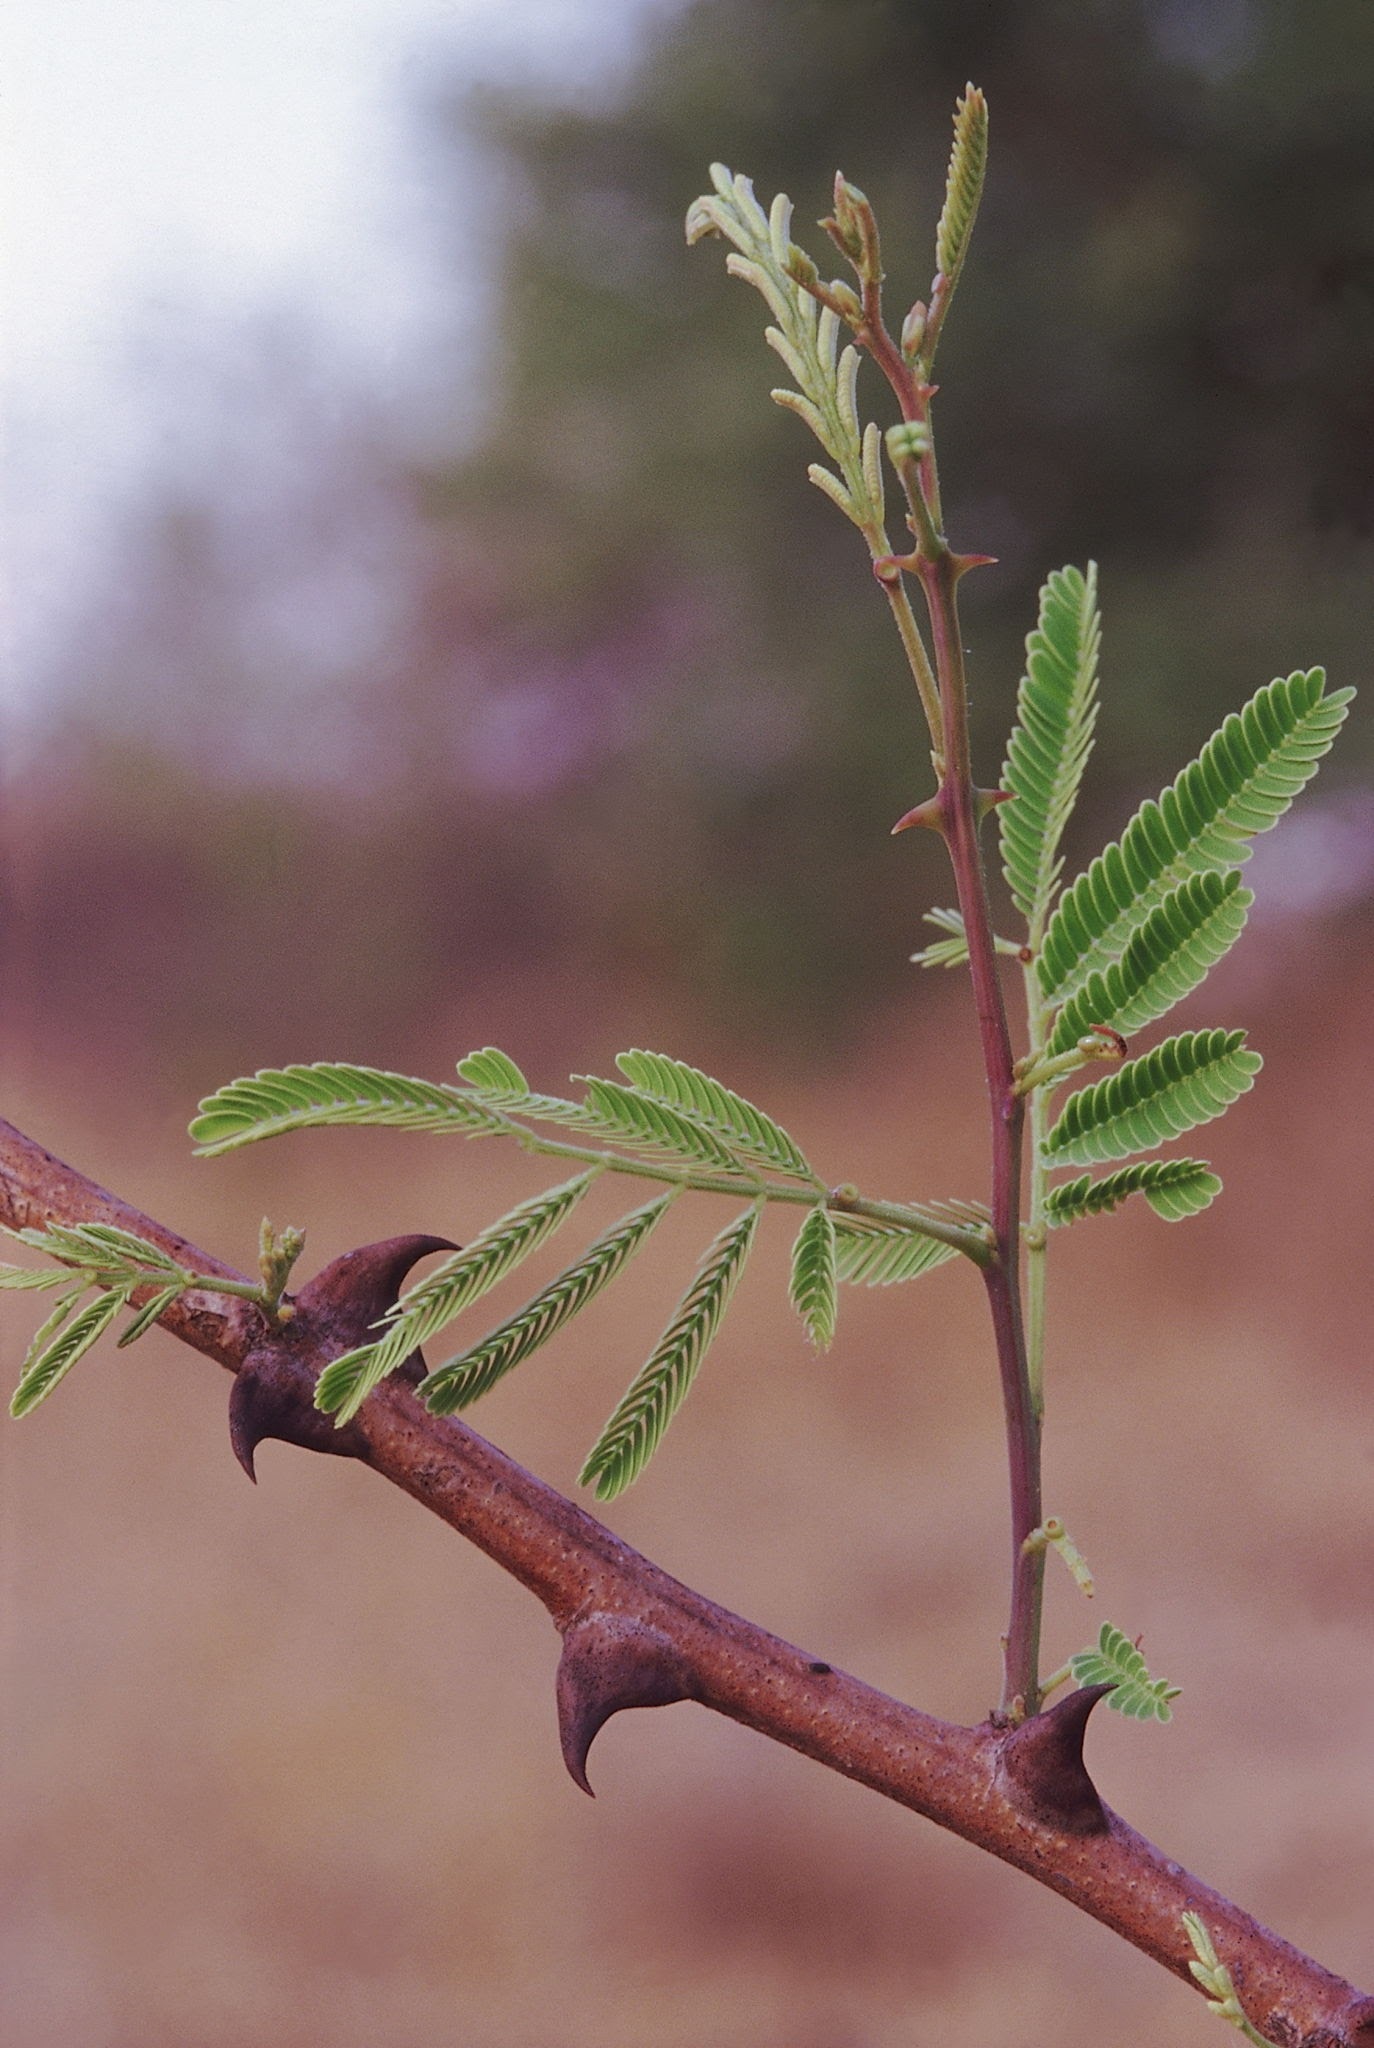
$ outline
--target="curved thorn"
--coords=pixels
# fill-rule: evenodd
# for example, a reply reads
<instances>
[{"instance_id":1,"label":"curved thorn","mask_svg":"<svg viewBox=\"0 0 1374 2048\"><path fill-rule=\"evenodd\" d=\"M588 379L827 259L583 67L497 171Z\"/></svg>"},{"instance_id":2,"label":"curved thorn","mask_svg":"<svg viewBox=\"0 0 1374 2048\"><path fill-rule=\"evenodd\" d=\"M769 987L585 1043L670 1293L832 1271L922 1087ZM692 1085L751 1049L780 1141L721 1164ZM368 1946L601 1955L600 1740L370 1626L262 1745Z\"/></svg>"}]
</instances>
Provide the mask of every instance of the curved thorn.
<instances>
[{"instance_id":1,"label":"curved thorn","mask_svg":"<svg viewBox=\"0 0 1374 2048\"><path fill-rule=\"evenodd\" d=\"M337 1429L332 1417L321 1414L313 1405L314 1373L310 1361L339 1355L365 1341L395 1299L410 1267L431 1252L456 1249L449 1240L426 1234L409 1234L358 1248L332 1261L301 1290L290 1319L263 1334L244 1359L231 1388L229 1407L230 1438L235 1457L256 1484L254 1453L259 1442L271 1438L330 1455L361 1456L364 1440L354 1428Z\"/></svg>"},{"instance_id":2,"label":"curved thorn","mask_svg":"<svg viewBox=\"0 0 1374 2048\"><path fill-rule=\"evenodd\" d=\"M373 1326L396 1301L401 1285L413 1265L429 1253L458 1249L452 1241L431 1234L406 1234L357 1248L338 1257L311 1279L296 1298L297 1313L310 1315L318 1333L322 1325L344 1338L344 1349L365 1341Z\"/></svg>"},{"instance_id":3,"label":"curved thorn","mask_svg":"<svg viewBox=\"0 0 1374 2048\"><path fill-rule=\"evenodd\" d=\"M942 832L944 828L944 819L939 797L935 794L904 814L891 829L891 837L904 831L917 828Z\"/></svg>"},{"instance_id":4,"label":"curved thorn","mask_svg":"<svg viewBox=\"0 0 1374 2048\"><path fill-rule=\"evenodd\" d=\"M572 1780L590 1796L595 1796L586 1774L586 1762L594 1738L610 1717L623 1709L666 1705L697 1696L691 1671L669 1639L655 1628L627 1614L598 1612L576 1618L567 1627L555 1685L562 1755Z\"/></svg>"},{"instance_id":5,"label":"curved thorn","mask_svg":"<svg viewBox=\"0 0 1374 2048\"><path fill-rule=\"evenodd\" d=\"M1056 1705L1020 1725L1006 1737L1002 1754L1002 1765L1012 1802L1031 1818L1064 1834L1085 1835L1107 1831L1107 1812L1083 1762L1083 1746L1088 1720L1097 1703L1115 1687L1109 1683L1081 1688Z\"/></svg>"}]
</instances>

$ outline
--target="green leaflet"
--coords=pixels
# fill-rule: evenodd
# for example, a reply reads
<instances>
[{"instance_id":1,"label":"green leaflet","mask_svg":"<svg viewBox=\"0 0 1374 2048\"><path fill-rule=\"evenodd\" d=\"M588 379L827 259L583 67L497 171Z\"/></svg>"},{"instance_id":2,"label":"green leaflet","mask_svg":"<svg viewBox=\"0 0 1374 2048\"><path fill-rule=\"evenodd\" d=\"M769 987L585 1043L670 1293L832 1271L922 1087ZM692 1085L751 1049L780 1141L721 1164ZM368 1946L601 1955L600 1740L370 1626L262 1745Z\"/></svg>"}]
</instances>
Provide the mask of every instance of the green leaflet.
<instances>
[{"instance_id":1,"label":"green leaflet","mask_svg":"<svg viewBox=\"0 0 1374 2048\"><path fill-rule=\"evenodd\" d=\"M184 1282L176 1281L154 1294L146 1304L135 1313L117 1340L117 1348L127 1348L139 1339L179 1297L185 1291Z\"/></svg>"},{"instance_id":2,"label":"green leaflet","mask_svg":"<svg viewBox=\"0 0 1374 2048\"><path fill-rule=\"evenodd\" d=\"M460 1089L370 1068L333 1062L264 1070L230 1084L203 1100L189 1130L200 1156L213 1156L248 1143L297 1129L329 1125L383 1125L415 1130L453 1131L470 1137L509 1129L503 1119L481 1107Z\"/></svg>"},{"instance_id":3,"label":"green leaflet","mask_svg":"<svg viewBox=\"0 0 1374 2048\"><path fill-rule=\"evenodd\" d=\"M457 1070L473 1089L485 1096L494 1096L513 1102L528 1098L532 1092L523 1073L513 1060L497 1048L489 1046L474 1052L458 1062Z\"/></svg>"},{"instance_id":4,"label":"green leaflet","mask_svg":"<svg viewBox=\"0 0 1374 2048\"><path fill-rule=\"evenodd\" d=\"M1260 2032L1247 2018L1230 1971L1221 1961L1210 1932L1198 1914L1184 1911L1179 1918L1194 1953L1188 1965L1191 1976L1204 1993L1209 2011L1235 2028L1251 2048L1279 2048L1279 2044Z\"/></svg>"},{"instance_id":5,"label":"green leaflet","mask_svg":"<svg viewBox=\"0 0 1374 2048\"><path fill-rule=\"evenodd\" d=\"M1111 1213L1135 1192L1143 1193L1151 1208L1166 1221L1180 1220L1207 1208L1221 1190L1222 1182L1206 1163L1188 1158L1136 1162L1094 1182L1088 1174L1050 1190L1046 1205L1046 1221L1050 1227L1058 1227L1087 1216Z\"/></svg>"},{"instance_id":6,"label":"green leaflet","mask_svg":"<svg viewBox=\"0 0 1374 2048\"><path fill-rule=\"evenodd\" d=\"M692 1283L652 1353L611 1416L586 1461L578 1483L595 1486L597 1499L610 1500L626 1489L643 1470L685 1398L722 1317L748 1255L758 1223L759 1210L756 1204L724 1229L706 1250Z\"/></svg>"},{"instance_id":7,"label":"green leaflet","mask_svg":"<svg viewBox=\"0 0 1374 2048\"><path fill-rule=\"evenodd\" d=\"M61 1225L54 1223L42 1228L33 1228L8 1233L39 1252L89 1274L110 1275L109 1284L139 1284L149 1279L175 1275L185 1280L185 1272L172 1257L154 1243L116 1226L100 1224Z\"/></svg>"},{"instance_id":8,"label":"green leaflet","mask_svg":"<svg viewBox=\"0 0 1374 2048\"><path fill-rule=\"evenodd\" d=\"M1109 1623L1103 1623L1096 1647L1076 1654L1071 1660L1074 1677L1080 1687L1108 1683L1115 1689L1105 1697L1108 1707L1129 1717L1166 1723L1172 1719L1170 1702L1179 1696L1181 1689L1151 1676L1142 1653L1122 1631Z\"/></svg>"},{"instance_id":9,"label":"green leaflet","mask_svg":"<svg viewBox=\"0 0 1374 2048\"><path fill-rule=\"evenodd\" d=\"M457 1069L483 1107L491 1110L513 1112L533 1119L577 1126L586 1120L580 1106L565 1099L533 1092L519 1066L496 1047L486 1047L474 1052L458 1062Z\"/></svg>"},{"instance_id":10,"label":"green leaflet","mask_svg":"<svg viewBox=\"0 0 1374 2048\"><path fill-rule=\"evenodd\" d=\"M945 278L944 297L947 304L952 296L967 253L982 192L988 153L988 114L983 92L970 85L956 104L953 142L948 169L945 198L937 230L936 245L937 270Z\"/></svg>"},{"instance_id":11,"label":"green leaflet","mask_svg":"<svg viewBox=\"0 0 1374 2048\"><path fill-rule=\"evenodd\" d=\"M708 1125L680 1112L668 1103L616 1082L589 1076L573 1076L584 1087L584 1126L617 1138L637 1151L666 1154L686 1164L713 1166L738 1173L744 1170L734 1153Z\"/></svg>"},{"instance_id":12,"label":"green leaflet","mask_svg":"<svg viewBox=\"0 0 1374 2048\"><path fill-rule=\"evenodd\" d=\"M633 1049L617 1056L616 1064L639 1094L652 1098L712 1132L733 1154L752 1164L768 1167L819 1186L820 1180L788 1133L752 1103L696 1068L658 1053Z\"/></svg>"},{"instance_id":13,"label":"green leaflet","mask_svg":"<svg viewBox=\"0 0 1374 2048\"><path fill-rule=\"evenodd\" d=\"M1015 903L1027 922L1032 946L1039 944L1064 865L1058 851L1062 832L1073 809L1092 742L1098 708L1097 684L1101 631L1094 563L1084 573L1070 566L1051 575L1041 590L1037 626L1026 642L1026 670L1019 685L1017 721L1010 738L1000 784L1016 799L997 808L1003 869Z\"/></svg>"},{"instance_id":14,"label":"green leaflet","mask_svg":"<svg viewBox=\"0 0 1374 2048\"><path fill-rule=\"evenodd\" d=\"M572 1213L600 1171L593 1168L511 1210L400 1297L378 1341L354 1349L333 1360L320 1375L315 1392L315 1407L336 1414L339 1427L351 1419L373 1388L548 1239Z\"/></svg>"},{"instance_id":15,"label":"green leaflet","mask_svg":"<svg viewBox=\"0 0 1374 2048\"><path fill-rule=\"evenodd\" d=\"M1239 714L1231 714L1198 756L1159 798L1142 804L1118 842L1108 846L1062 896L1045 936L1038 969L1043 995L1060 1004L1119 955L1142 920L1190 875L1231 869L1248 859L1250 839L1275 825L1312 776L1339 729L1353 692L1347 689L1325 694L1325 670L1318 668L1277 679L1259 690Z\"/></svg>"},{"instance_id":16,"label":"green leaflet","mask_svg":"<svg viewBox=\"0 0 1374 2048\"><path fill-rule=\"evenodd\" d=\"M913 963L925 968L938 967L948 968L963 964L968 958L968 944L962 915L955 909L935 909L924 914L923 921L948 934L946 938L934 941L910 957Z\"/></svg>"},{"instance_id":17,"label":"green leaflet","mask_svg":"<svg viewBox=\"0 0 1374 2048\"><path fill-rule=\"evenodd\" d=\"M837 1315L836 1231L832 1214L820 1203L805 1217L793 1245L789 1298L800 1315L810 1340L819 1348L828 1348L834 1337Z\"/></svg>"},{"instance_id":18,"label":"green leaflet","mask_svg":"<svg viewBox=\"0 0 1374 2048\"><path fill-rule=\"evenodd\" d=\"M914 1278L959 1255L954 1247L901 1226L866 1223L854 1217L834 1217L836 1240L836 1273L841 1281L870 1286L883 1286Z\"/></svg>"},{"instance_id":19,"label":"green leaflet","mask_svg":"<svg viewBox=\"0 0 1374 2048\"><path fill-rule=\"evenodd\" d=\"M71 1274L67 1268L34 1268L0 1265L0 1289L43 1290L53 1289L70 1282Z\"/></svg>"},{"instance_id":20,"label":"green leaflet","mask_svg":"<svg viewBox=\"0 0 1374 2048\"><path fill-rule=\"evenodd\" d=\"M1044 1142L1043 1157L1049 1165L1094 1164L1149 1150L1217 1117L1250 1088L1263 1063L1259 1055L1244 1048L1244 1031L1217 1029L1176 1035L1097 1083L1071 1096Z\"/></svg>"},{"instance_id":21,"label":"green leaflet","mask_svg":"<svg viewBox=\"0 0 1374 2048\"><path fill-rule=\"evenodd\" d=\"M1095 1026L1104 1026L1126 1035L1161 1017L1192 991L1238 939L1253 897L1234 870L1227 873L1209 872L1192 876L1155 908L1131 938L1121 958L1101 972L1094 971L1060 1013L1047 1045L1050 1056L1068 1051Z\"/></svg>"},{"instance_id":22,"label":"green leaflet","mask_svg":"<svg viewBox=\"0 0 1374 2048\"><path fill-rule=\"evenodd\" d=\"M90 1349L129 1300L128 1288L113 1288L96 1295L71 1321L67 1320L85 1283L81 1283L61 1303L36 1335L26 1356L10 1407L12 1417L21 1418L42 1402L71 1368Z\"/></svg>"},{"instance_id":23,"label":"green leaflet","mask_svg":"<svg viewBox=\"0 0 1374 2048\"><path fill-rule=\"evenodd\" d=\"M454 1414L470 1405L559 1330L610 1282L639 1248L675 1198L675 1189L625 1216L595 1240L583 1257L474 1347L435 1369L421 1384L419 1391L434 1414Z\"/></svg>"}]
</instances>

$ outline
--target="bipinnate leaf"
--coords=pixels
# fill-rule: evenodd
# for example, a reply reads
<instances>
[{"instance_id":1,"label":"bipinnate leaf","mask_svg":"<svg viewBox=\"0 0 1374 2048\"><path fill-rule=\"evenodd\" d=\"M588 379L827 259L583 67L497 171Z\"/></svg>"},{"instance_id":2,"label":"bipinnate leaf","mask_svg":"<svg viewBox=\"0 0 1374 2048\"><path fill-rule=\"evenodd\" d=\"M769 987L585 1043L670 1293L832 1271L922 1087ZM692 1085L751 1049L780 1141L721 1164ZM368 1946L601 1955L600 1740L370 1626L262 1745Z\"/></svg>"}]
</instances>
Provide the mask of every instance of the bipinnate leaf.
<instances>
[{"instance_id":1,"label":"bipinnate leaf","mask_svg":"<svg viewBox=\"0 0 1374 2048\"><path fill-rule=\"evenodd\" d=\"M1151 1676L1141 1650L1119 1629L1109 1623L1103 1623L1096 1647L1077 1653L1071 1660L1074 1677L1080 1687L1109 1684L1114 1688L1106 1697L1107 1706L1127 1717L1168 1723L1172 1717L1170 1702L1179 1696L1181 1689Z\"/></svg>"},{"instance_id":2,"label":"bipinnate leaf","mask_svg":"<svg viewBox=\"0 0 1374 2048\"><path fill-rule=\"evenodd\" d=\"M1019 686L1017 721L1010 738L1000 783L1015 799L997 807L1003 869L1014 900L1027 922L1032 946L1038 944L1062 874L1061 835L1074 806L1092 742L1098 707L1097 686L1101 631L1097 602L1096 565L1089 563L1086 573L1069 566L1051 575L1040 592L1038 624L1026 642L1026 669Z\"/></svg>"},{"instance_id":3,"label":"bipinnate leaf","mask_svg":"<svg viewBox=\"0 0 1374 2048\"><path fill-rule=\"evenodd\" d=\"M594 1167L520 1205L499 1219L399 1298L377 1341L352 1349L332 1361L321 1374L315 1390L315 1407L336 1414L340 1428L351 1419L369 1393L419 1348L528 1257L568 1219L600 1171Z\"/></svg>"},{"instance_id":4,"label":"bipinnate leaf","mask_svg":"<svg viewBox=\"0 0 1374 2048\"><path fill-rule=\"evenodd\" d=\"M610 1500L625 1490L643 1470L685 1398L722 1317L748 1255L758 1223L759 1210L756 1204L721 1231L704 1255L692 1283L650 1357L615 1410L586 1460L578 1483L595 1486L597 1499Z\"/></svg>"},{"instance_id":5,"label":"bipinnate leaf","mask_svg":"<svg viewBox=\"0 0 1374 2048\"><path fill-rule=\"evenodd\" d=\"M833 1216L822 1203L808 1211L793 1245L789 1298L800 1315L810 1340L820 1349L828 1348L834 1337L837 1314L836 1234Z\"/></svg>"},{"instance_id":6,"label":"bipinnate leaf","mask_svg":"<svg viewBox=\"0 0 1374 2048\"><path fill-rule=\"evenodd\" d=\"M1163 1220L1176 1221L1200 1212L1211 1204L1221 1190L1222 1182L1206 1163L1191 1158L1134 1162L1095 1182L1089 1174L1051 1189L1046 1204L1046 1220L1050 1227L1058 1227L1089 1216L1111 1213L1133 1194L1142 1193L1150 1206Z\"/></svg>"},{"instance_id":7,"label":"bipinnate leaf","mask_svg":"<svg viewBox=\"0 0 1374 2048\"><path fill-rule=\"evenodd\" d=\"M948 168L945 198L937 230L936 247L937 271L945 279L943 296L947 302L952 295L967 253L982 192L988 154L988 115L985 97L981 90L969 83L956 105L952 149Z\"/></svg>"},{"instance_id":8,"label":"bipinnate leaf","mask_svg":"<svg viewBox=\"0 0 1374 2048\"><path fill-rule=\"evenodd\" d=\"M478 1344L432 1371L418 1389L431 1411L442 1416L464 1410L565 1325L608 1284L639 1249L677 1195L675 1189L625 1216L599 1236L578 1260Z\"/></svg>"},{"instance_id":9,"label":"bipinnate leaf","mask_svg":"<svg viewBox=\"0 0 1374 2048\"><path fill-rule=\"evenodd\" d=\"M79 1286L64 1300L36 1335L23 1364L20 1377L9 1408L13 1417L21 1418L46 1399L64 1375L89 1351L130 1298L128 1288L113 1288L96 1295L76 1316L70 1317L77 1296L83 1289Z\"/></svg>"},{"instance_id":10,"label":"bipinnate leaf","mask_svg":"<svg viewBox=\"0 0 1374 2048\"><path fill-rule=\"evenodd\" d=\"M1090 1165L1153 1149L1220 1115L1251 1086L1263 1063L1259 1055L1245 1048L1243 1031L1215 1029L1177 1035L1069 1098L1043 1144L1043 1157L1049 1165Z\"/></svg>"},{"instance_id":11,"label":"bipinnate leaf","mask_svg":"<svg viewBox=\"0 0 1374 2048\"><path fill-rule=\"evenodd\" d=\"M909 1228L865 1221L855 1217L835 1216L834 1223L836 1238L836 1272L840 1281L871 1286L884 1286L915 1278L959 1255L955 1247Z\"/></svg>"},{"instance_id":12,"label":"bipinnate leaf","mask_svg":"<svg viewBox=\"0 0 1374 2048\"><path fill-rule=\"evenodd\" d=\"M739 1159L821 1186L820 1180L790 1136L778 1123L743 1097L693 1066L657 1053L634 1049L618 1055L616 1064L638 1093L653 1099L711 1132Z\"/></svg>"},{"instance_id":13,"label":"bipinnate leaf","mask_svg":"<svg viewBox=\"0 0 1374 2048\"><path fill-rule=\"evenodd\" d=\"M1038 970L1044 996L1057 1005L1083 987L1088 977L1120 956L1143 920L1190 876L1233 869L1249 857L1251 839L1275 825L1316 771L1344 719L1353 690L1325 693L1325 671L1318 668L1277 679L1259 690L1239 714L1231 714L1198 756L1158 798L1142 804L1119 840L1106 848L1061 897L1044 938Z\"/></svg>"},{"instance_id":14,"label":"bipinnate leaf","mask_svg":"<svg viewBox=\"0 0 1374 2048\"><path fill-rule=\"evenodd\" d=\"M1120 959L1093 973L1060 1012L1048 1043L1050 1055L1066 1052L1098 1026L1126 1036L1161 1017L1195 989L1240 936L1253 896L1234 871L1196 874L1163 900L1132 936Z\"/></svg>"},{"instance_id":15,"label":"bipinnate leaf","mask_svg":"<svg viewBox=\"0 0 1374 2048\"><path fill-rule=\"evenodd\" d=\"M245 1144L293 1130L325 1125L382 1125L414 1130L449 1131L470 1137L509 1129L504 1119L482 1107L461 1089L367 1067L335 1063L319 1063L259 1071L254 1077L239 1079L203 1100L189 1130L200 1156L214 1156Z\"/></svg>"}]
</instances>

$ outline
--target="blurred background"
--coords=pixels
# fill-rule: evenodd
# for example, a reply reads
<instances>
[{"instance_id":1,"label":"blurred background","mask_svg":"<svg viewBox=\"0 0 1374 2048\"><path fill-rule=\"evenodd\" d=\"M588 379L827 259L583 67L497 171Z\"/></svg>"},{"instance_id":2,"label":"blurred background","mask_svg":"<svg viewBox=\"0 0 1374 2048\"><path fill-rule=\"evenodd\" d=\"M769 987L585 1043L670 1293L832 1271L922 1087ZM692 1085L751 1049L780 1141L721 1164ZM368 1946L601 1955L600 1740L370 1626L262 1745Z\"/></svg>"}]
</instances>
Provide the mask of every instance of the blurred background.
<instances>
[{"instance_id":1,"label":"blurred background","mask_svg":"<svg viewBox=\"0 0 1374 2048\"><path fill-rule=\"evenodd\" d=\"M803 241L839 164L877 203L896 307L927 291L953 97L972 76L993 107L992 182L941 361L941 462L954 541L1000 558L967 591L979 769L996 772L1039 580L1062 561L1099 560L1106 627L1104 716L1073 855L1089 854L1263 680L1313 662L1365 684L1374 535L1374 16L1360 0L947 1L495 0L131 0L15 1L6 392L11 628L4 692L4 1112L80 1167L243 1266L263 1213L308 1227L307 1270L357 1242L419 1228L464 1238L540 1183L535 1163L397 1134L317 1133L216 1163L191 1162L183 1128L198 1095L255 1066L329 1056L432 1073L495 1040L549 1087L646 1043L706 1065L781 1115L826 1172L890 1195L982 1192L981 1089L963 979L910 968L926 906L951 900L935 847L887 828L927 787L915 707L855 534L805 482L805 430L771 404L760 304L680 229L713 157L793 195ZM99 1357L4 1446L5 2002L22 2048L414 2048L880 2048L1211 2037L1202 2004L1047 1894L911 1818L688 1706L614 1723L594 1757L595 1807L567 1784L553 1741L553 1633L515 1586L367 1475L268 1445L251 1495L229 1456L215 1375L158 1335ZM1185 1228L1133 1216L1074 1232L1054 1262L1048 1492L1097 1570L1100 1613L1053 1588L1050 1661L1117 1620L1186 1693L1174 1728L1096 1727L1091 1756L1112 1805L1291 1937L1368 1984L1374 1781L1367 1087L1374 855L1369 724L1358 708L1320 791L1256 853L1254 929L1183 1023L1247 1023L1269 1064L1257 1091L1202 1148L1229 1181L1224 1201ZM671 1571L931 1711L976 1720L996 1694L1005 1516L996 1397L978 1293L957 1270L845 1303L836 1351L813 1358L781 1302L786 1244L771 1232L664 1457L608 1519ZM565 1490L717 1220L705 1202L476 1418L499 1442ZM5 1310L10 1373L29 1331Z\"/></svg>"}]
</instances>

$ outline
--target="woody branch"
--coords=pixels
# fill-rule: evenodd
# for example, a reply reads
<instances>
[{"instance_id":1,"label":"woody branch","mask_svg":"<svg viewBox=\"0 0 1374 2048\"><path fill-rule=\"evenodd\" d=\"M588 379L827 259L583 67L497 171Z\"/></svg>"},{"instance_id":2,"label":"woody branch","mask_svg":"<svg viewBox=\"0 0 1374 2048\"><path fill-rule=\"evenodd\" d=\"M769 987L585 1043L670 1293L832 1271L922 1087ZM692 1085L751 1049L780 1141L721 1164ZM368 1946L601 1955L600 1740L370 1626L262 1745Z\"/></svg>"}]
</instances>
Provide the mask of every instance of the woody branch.
<instances>
[{"instance_id":1,"label":"woody branch","mask_svg":"<svg viewBox=\"0 0 1374 2048\"><path fill-rule=\"evenodd\" d=\"M1102 1688L1084 1690L1018 1728L949 1724L887 1696L687 1588L459 1421L430 1415L401 1376L383 1384L344 1431L312 1407L317 1373L373 1323L415 1259L441 1241L413 1236L361 1248L338 1258L296 1296L294 1318L274 1330L251 1301L205 1290L178 1300L161 1317L167 1331L235 1374L230 1413L236 1451L251 1472L255 1444L268 1436L356 1458L411 1495L493 1559L542 1601L563 1640L556 1692L563 1752L573 1778L588 1791L585 1766L592 1739L610 1715L625 1708L694 1700L910 1808L1054 1889L1187 1982L1192 1949L1181 1921L1185 1910L1203 1919L1252 2024L1283 2048L1374 2048L1374 2002L1174 1863L1103 1804L1082 1762L1083 1731ZM0 1120L0 1220L14 1228L99 1222L134 1231L204 1275L240 1282L243 1276L71 1168Z\"/></svg>"}]
</instances>

